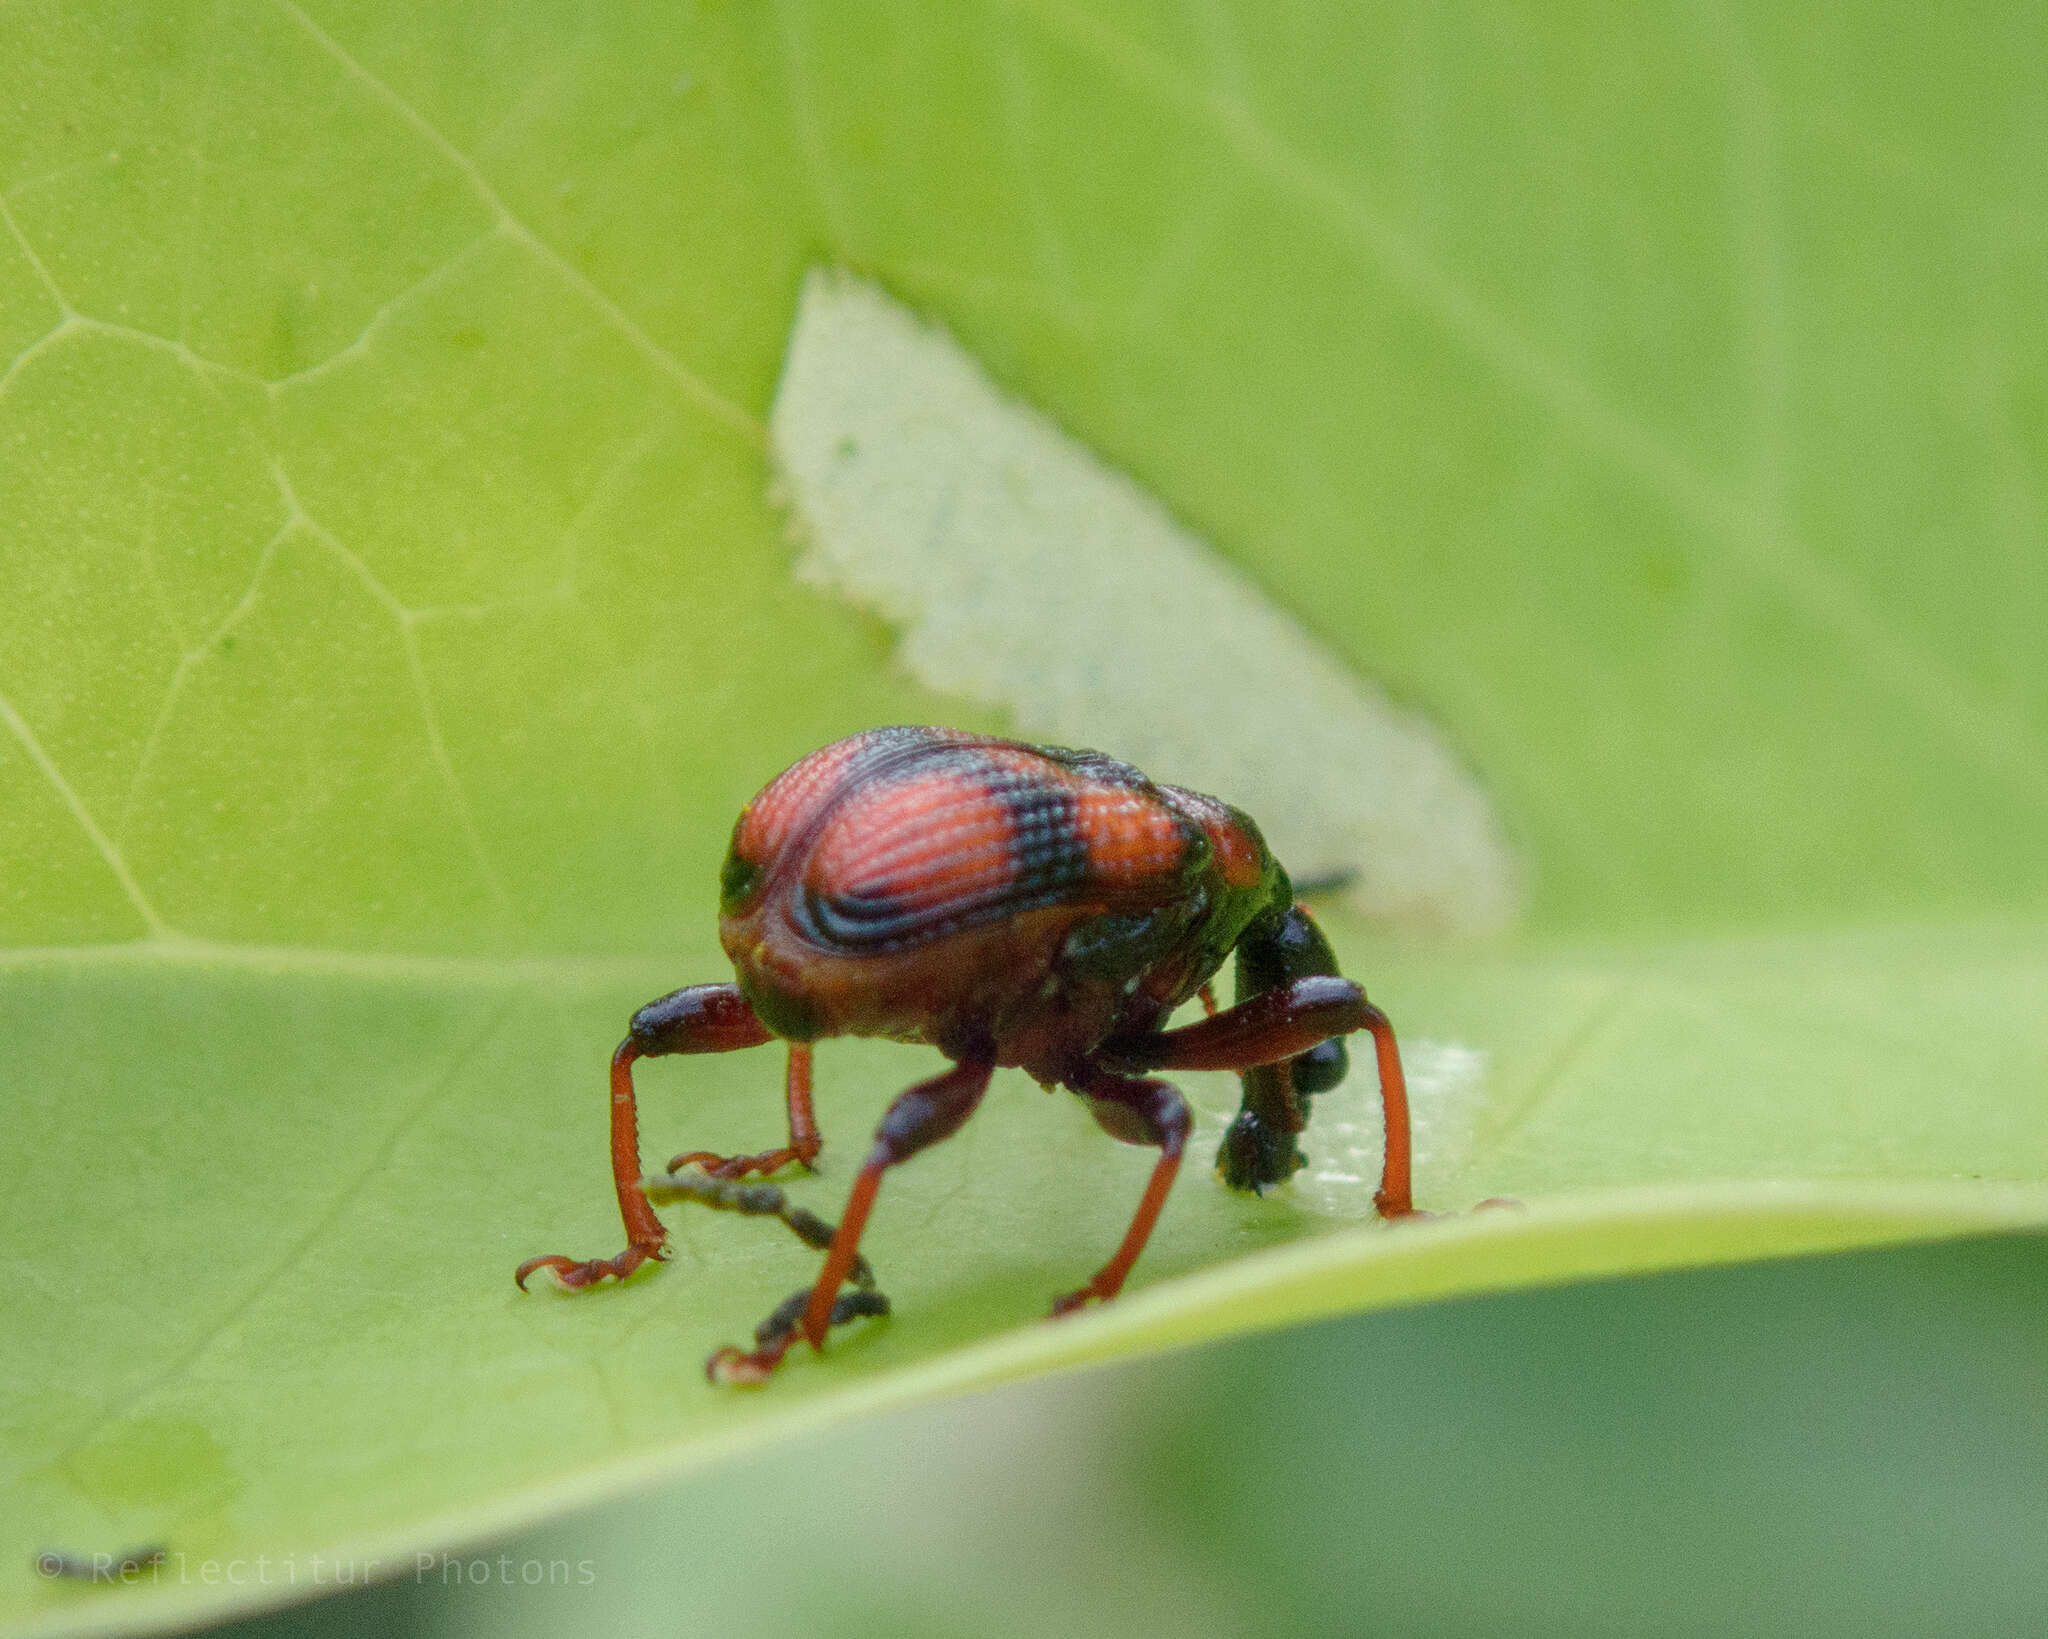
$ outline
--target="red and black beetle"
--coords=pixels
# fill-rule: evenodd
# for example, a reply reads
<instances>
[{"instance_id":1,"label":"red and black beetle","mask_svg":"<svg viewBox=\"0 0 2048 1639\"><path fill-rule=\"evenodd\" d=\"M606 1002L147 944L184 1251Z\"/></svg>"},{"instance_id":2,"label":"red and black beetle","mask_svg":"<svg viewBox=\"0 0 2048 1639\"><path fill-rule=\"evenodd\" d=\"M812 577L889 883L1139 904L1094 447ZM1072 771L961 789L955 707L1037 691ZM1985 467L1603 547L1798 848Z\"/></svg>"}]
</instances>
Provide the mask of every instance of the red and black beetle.
<instances>
[{"instance_id":1,"label":"red and black beetle","mask_svg":"<svg viewBox=\"0 0 2048 1639\"><path fill-rule=\"evenodd\" d=\"M1308 1119L1308 1096L1337 1085L1348 1069L1342 1035L1362 1029L1373 1034L1387 1130L1378 1208L1384 1218L1410 1215L1409 1128L1401 1064L1389 1021L1336 966L1334 955L1248 816L1220 800L1151 780L1113 757L926 726L868 730L820 749L779 775L740 814L721 876L720 934L737 982L686 987L639 1010L611 1062L611 1142L616 1191L630 1244L614 1259L532 1258L516 1278L545 1267L564 1287L581 1288L665 1255L665 1234L640 1175L632 1064L641 1057L723 1051L787 1040L788 1145L748 1157L692 1152L671 1162L667 1189L725 1207L778 1216L827 1253L821 1275L757 1331L755 1351L719 1350L706 1368L719 1381L761 1381L799 1335L820 1348L832 1323L886 1310L857 1247L884 1171L962 1127L1001 1065L1076 1092L1110 1136L1161 1152L1121 1246L1090 1282L1055 1302L1054 1314L1116 1295L1145 1244L1178 1168L1192 1119L1179 1091L1142 1071L1234 1069L1245 1091L1216 1163L1229 1185L1260 1191L1304 1164L1295 1140ZM954 1066L898 1096L883 1118L836 1230L783 1201L780 1189L738 1181L820 1153L810 1096L811 1042L843 1034L934 1045ZM1207 981L1236 951L1236 1005L1217 1013ZM1182 1028L1164 1028L1174 1009L1199 994L1211 1016Z\"/></svg>"}]
</instances>

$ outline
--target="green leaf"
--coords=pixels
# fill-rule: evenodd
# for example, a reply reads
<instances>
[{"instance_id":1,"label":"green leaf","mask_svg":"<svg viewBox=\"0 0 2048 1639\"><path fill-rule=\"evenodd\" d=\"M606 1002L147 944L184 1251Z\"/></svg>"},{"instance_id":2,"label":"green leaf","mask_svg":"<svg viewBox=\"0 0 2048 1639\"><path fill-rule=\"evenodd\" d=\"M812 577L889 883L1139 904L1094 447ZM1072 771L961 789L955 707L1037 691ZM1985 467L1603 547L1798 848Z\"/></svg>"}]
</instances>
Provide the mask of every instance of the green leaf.
<instances>
[{"instance_id":1,"label":"green leaf","mask_svg":"<svg viewBox=\"0 0 2048 1639\"><path fill-rule=\"evenodd\" d=\"M0 814L0 1018L14 1119L1 1171L0 1620L24 1629L150 1627L310 1591L313 1553L400 1569L439 1548L867 1407L1343 1308L1603 1273L2048 1222L2048 782L2042 267L2047 104L2024 7L1870 20L1774 8L1630 20L1546 6L1522 14L984 0L964 7L229 4L78 7L16 1L0 27ZM768 775L814 745L873 721L1003 722L909 681L873 620L796 582L768 490L765 420L805 270L849 264L942 319L998 379L1153 490L1349 665L1430 714L1496 796L1530 875L1528 923L1501 947L1429 949L1334 918L1341 953L1402 1027L1416 1068L1425 1205L1526 1204L1390 1230L1360 1222L1373 1103L1362 1075L1322 1104L1315 1173L1260 1203L1190 1167L1125 1300L1055 1327L1032 1318L1115 1245L1147 1163L1011 1075L966 1130L885 1186L869 1248L896 1308L751 1395L709 1389L699 1363L807 1277L815 1259L770 1225L671 1207L676 1259L619 1291L521 1296L510 1269L535 1252L614 1252L602 1064L630 1008L676 983L719 976L712 889L731 816ZM646 1156L773 1141L780 1068L768 1052L644 1068ZM827 1165L791 1193L831 1216L881 1106L931 1055L835 1042L818 1056ZM29 1555L159 1543L185 1556L141 1589L39 1584ZM1189 1077L1210 1150L1229 1083ZM200 1573L265 1554L268 1580Z\"/></svg>"}]
</instances>

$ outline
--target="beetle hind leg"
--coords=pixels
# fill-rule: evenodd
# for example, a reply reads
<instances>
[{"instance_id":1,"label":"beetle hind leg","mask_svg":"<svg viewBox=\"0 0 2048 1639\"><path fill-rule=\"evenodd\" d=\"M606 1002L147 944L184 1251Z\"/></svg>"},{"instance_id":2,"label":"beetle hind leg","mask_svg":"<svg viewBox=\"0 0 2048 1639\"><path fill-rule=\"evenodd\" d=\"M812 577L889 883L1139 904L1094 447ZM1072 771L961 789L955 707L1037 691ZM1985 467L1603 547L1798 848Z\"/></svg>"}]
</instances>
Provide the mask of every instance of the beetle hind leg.
<instances>
[{"instance_id":1,"label":"beetle hind leg","mask_svg":"<svg viewBox=\"0 0 2048 1639\"><path fill-rule=\"evenodd\" d=\"M793 1324L784 1329L768 1328L771 1336L750 1353L730 1346L715 1351L706 1362L706 1375L715 1383L758 1383L766 1380L799 1337L820 1350L831 1326L858 1313L876 1313L857 1299L850 1309L839 1291L860 1266L858 1245L885 1171L957 1131L976 1110L995 1068L991 1059L966 1059L942 1074L910 1087L891 1104L877 1129L875 1142L856 1179L818 1279L809 1290Z\"/></svg>"},{"instance_id":2,"label":"beetle hind leg","mask_svg":"<svg viewBox=\"0 0 2048 1639\"><path fill-rule=\"evenodd\" d=\"M1086 1100L1097 1123L1113 1137L1128 1143L1159 1147L1160 1155L1127 1231L1116 1252L1086 1286L1056 1298L1050 1314L1064 1315L1091 1301L1108 1301L1116 1296L1147 1241L1177 1173L1193 1121L1183 1096L1169 1083L1155 1079L1126 1077L1092 1066L1068 1083Z\"/></svg>"},{"instance_id":3,"label":"beetle hind leg","mask_svg":"<svg viewBox=\"0 0 2048 1639\"><path fill-rule=\"evenodd\" d=\"M730 1345L717 1351L706 1361L706 1378L715 1384L752 1386L765 1383L790 1347L802 1336L801 1323L812 1296L812 1288L804 1287L793 1293L754 1331L755 1351L744 1352ZM854 1290L841 1292L834 1298L829 1315L829 1326L836 1327L862 1317L885 1317L892 1312L887 1296L869 1285L857 1285Z\"/></svg>"}]
</instances>

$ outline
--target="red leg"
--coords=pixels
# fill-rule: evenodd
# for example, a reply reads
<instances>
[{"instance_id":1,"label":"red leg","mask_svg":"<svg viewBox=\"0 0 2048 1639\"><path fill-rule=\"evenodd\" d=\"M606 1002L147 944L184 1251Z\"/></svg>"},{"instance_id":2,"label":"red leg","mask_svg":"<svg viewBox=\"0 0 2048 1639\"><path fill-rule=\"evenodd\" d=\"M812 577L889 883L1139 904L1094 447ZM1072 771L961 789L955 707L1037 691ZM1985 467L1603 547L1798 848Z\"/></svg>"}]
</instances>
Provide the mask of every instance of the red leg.
<instances>
[{"instance_id":1,"label":"red leg","mask_svg":"<svg viewBox=\"0 0 2048 1639\"><path fill-rule=\"evenodd\" d=\"M1367 1002L1366 1027L1373 1037L1384 1111L1385 1150L1381 1185L1375 1197L1375 1206L1383 1219L1415 1215L1411 1176L1411 1125L1403 1070L1391 1023L1377 1007Z\"/></svg>"},{"instance_id":2,"label":"red leg","mask_svg":"<svg viewBox=\"0 0 2048 1639\"><path fill-rule=\"evenodd\" d=\"M641 1009L633 1016L628 1035L611 1057L611 1156L616 1195L629 1244L614 1258L579 1261L555 1254L530 1259L517 1269L514 1279L523 1290L529 1274L544 1268L565 1289L581 1289L609 1277L623 1280L648 1260L664 1258L666 1234L641 1185L636 1102L631 1067L638 1058L675 1054L729 1051L762 1044L772 1037L733 984L686 987Z\"/></svg>"},{"instance_id":3,"label":"red leg","mask_svg":"<svg viewBox=\"0 0 2048 1639\"><path fill-rule=\"evenodd\" d=\"M806 1301L799 1324L772 1337L751 1353L730 1346L716 1351L706 1363L706 1373L714 1382L758 1383L766 1380L799 1335L820 1350L831 1325L839 1289L856 1268L859 1241L885 1170L958 1131L978 1105L992 1077L992 1062L972 1059L907 1090L891 1104L877 1130L875 1143L858 1175L819 1276Z\"/></svg>"},{"instance_id":4,"label":"red leg","mask_svg":"<svg viewBox=\"0 0 2048 1639\"><path fill-rule=\"evenodd\" d=\"M1283 1064L1332 1037L1363 1029L1373 1035L1385 1116L1386 1139L1382 1181L1375 1202L1381 1216L1391 1218L1412 1215L1410 1123L1402 1067L1391 1023L1355 982L1333 975L1312 975L1252 996L1211 1018L1156 1035L1111 1043L1096 1056L1119 1069L1253 1070L1261 1066L1278 1066L1265 1123L1289 1141L1302 1128L1302 1108Z\"/></svg>"},{"instance_id":5,"label":"red leg","mask_svg":"<svg viewBox=\"0 0 2048 1639\"><path fill-rule=\"evenodd\" d=\"M755 1173L765 1176L794 1161L809 1169L822 1149L822 1140L816 1125L812 1103L812 1049L810 1043L789 1043L786 1077L786 1096L790 1141L786 1147L746 1156L722 1157L714 1152L698 1151L681 1154L669 1161L666 1170L673 1174L694 1163L715 1178L731 1180Z\"/></svg>"},{"instance_id":6,"label":"red leg","mask_svg":"<svg viewBox=\"0 0 2048 1639\"><path fill-rule=\"evenodd\" d=\"M1193 1121L1179 1091L1165 1081L1126 1077L1093 1067L1068 1083L1088 1101L1093 1115L1104 1130L1125 1143L1157 1146L1161 1153L1130 1225L1116 1252L1086 1286L1056 1299L1051 1312L1055 1317L1069 1312L1092 1300L1114 1299L1147 1242L1176 1175Z\"/></svg>"}]
</instances>

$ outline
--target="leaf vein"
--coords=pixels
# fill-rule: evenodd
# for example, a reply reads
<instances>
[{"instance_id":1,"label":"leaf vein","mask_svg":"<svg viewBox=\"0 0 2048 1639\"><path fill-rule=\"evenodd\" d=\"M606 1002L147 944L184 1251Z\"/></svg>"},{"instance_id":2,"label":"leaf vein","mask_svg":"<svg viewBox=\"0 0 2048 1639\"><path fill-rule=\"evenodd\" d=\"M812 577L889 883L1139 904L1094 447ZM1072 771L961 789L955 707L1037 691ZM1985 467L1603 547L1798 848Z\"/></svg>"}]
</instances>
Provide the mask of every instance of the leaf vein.
<instances>
[{"instance_id":1,"label":"leaf vein","mask_svg":"<svg viewBox=\"0 0 2048 1639\"><path fill-rule=\"evenodd\" d=\"M189 675L253 610L264 577L284 539L296 525L296 519L288 517L263 545L246 590L219 622L192 647L182 650L160 706L144 739L115 830L117 835L126 836L144 783L158 747L172 717Z\"/></svg>"},{"instance_id":2,"label":"leaf vein","mask_svg":"<svg viewBox=\"0 0 2048 1639\"><path fill-rule=\"evenodd\" d=\"M513 901L485 846L467 791L449 755L432 690L421 659L413 614L351 548L304 509L280 463L273 461L273 475L295 522L339 560L391 616L395 624L429 748L430 759L448 795L460 830L487 890L503 911L515 913Z\"/></svg>"},{"instance_id":3,"label":"leaf vein","mask_svg":"<svg viewBox=\"0 0 2048 1639\"><path fill-rule=\"evenodd\" d=\"M718 421L758 442L766 437L761 421L721 394L652 338L616 301L514 213L471 158L292 0L271 0L292 21L348 75L424 139L461 176L504 233L561 278L659 373Z\"/></svg>"},{"instance_id":4,"label":"leaf vein","mask_svg":"<svg viewBox=\"0 0 2048 1639\"><path fill-rule=\"evenodd\" d=\"M21 745L66 806L116 880L151 937L167 937L173 932L143 890L119 849L97 823L87 806L27 723L5 694L0 692L0 720Z\"/></svg>"},{"instance_id":5,"label":"leaf vein","mask_svg":"<svg viewBox=\"0 0 2048 1639\"><path fill-rule=\"evenodd\" d=\"M1584 1062L1598 1039L1614 1024L1636 997L1639 983L1632 975L1615 980L1590 1006L1547 1061L1538 1068L1522 1098L1488 1127L1473 1146L1472 1161L1490 1160L1505 1150L1512 1139L1528 1128L1564 1087L1571 1071Z\"/></svg>"},{"instance_id":6,"label":"leaf vein","mask_svg":"<svg viewBox=\"0 0 2048 1639\"><path fill-rule=\"evenodd\" d=\"M502 223L495 223L385 301L371 314L355 337L316 363L265 382L266 390L273 395L315 381L370 350L380 332L401 310L448 278L480 248L506 236Z\"/></svg>"},{"instance_id":7,"label":"leaf vein","mask_svg":"<svg viewBox=\"0 0 2048 1639\"><path fill-rule=\"evenodd\" d=\"M75 309L56 282L29 239L19 225L4 194L0 194L0 222L4 224L20 249L35 275L59 310L61 320L69 320L78 317Z\"/></svg>"}]
</instances>

